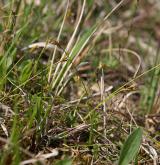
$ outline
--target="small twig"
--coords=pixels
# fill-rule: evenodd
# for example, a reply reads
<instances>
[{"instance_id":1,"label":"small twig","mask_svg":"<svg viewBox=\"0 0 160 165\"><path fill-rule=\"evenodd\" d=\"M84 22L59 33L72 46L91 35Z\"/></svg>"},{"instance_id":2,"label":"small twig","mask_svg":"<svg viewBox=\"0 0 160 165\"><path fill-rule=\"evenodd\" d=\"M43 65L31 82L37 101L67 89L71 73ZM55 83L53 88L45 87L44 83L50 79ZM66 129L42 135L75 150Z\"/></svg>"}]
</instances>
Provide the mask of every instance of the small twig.
<instances>
[{"instance_id":1,"label":"small twig","mask_svg":"<svg viewBox=\"0 0 160 165\"><path fill-rule=\"evenodd\" d=\"M101 101L103 101L103 109L102 107L104 114L107 114L106 113L106 104L104 100L105 100L105 93L104 80L104 71L102 67L101 81L101 87L100 85L101 89L100 87L101 91L100 90L101 94ZM104 133L105 138L106 136L106 115L105 115L103 117L103 121Z\"/></svg>"}]
</instances>

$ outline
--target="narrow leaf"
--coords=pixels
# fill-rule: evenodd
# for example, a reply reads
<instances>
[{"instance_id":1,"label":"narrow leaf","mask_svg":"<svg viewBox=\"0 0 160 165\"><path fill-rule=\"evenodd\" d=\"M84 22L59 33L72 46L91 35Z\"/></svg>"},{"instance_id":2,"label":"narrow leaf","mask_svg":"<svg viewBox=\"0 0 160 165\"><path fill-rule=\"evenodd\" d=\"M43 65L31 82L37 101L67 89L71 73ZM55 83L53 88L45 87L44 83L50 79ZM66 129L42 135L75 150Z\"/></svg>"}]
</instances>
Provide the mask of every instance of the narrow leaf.
<instances>
[{"instance_id":1,"label":"narrow leaf","mask_svg":"<svg viewBox=\"0 0 160 165\"><path fill-rule=\"evenodd\" d=\"M129 136L124 144L122 149L121 152L118 165L128 165L135 157L138 152L138 151L140 147L142 136L142 130L141 128L137 128L134 132L133 131L131 135L129 135Z\"/></svg>"}]
</instances>

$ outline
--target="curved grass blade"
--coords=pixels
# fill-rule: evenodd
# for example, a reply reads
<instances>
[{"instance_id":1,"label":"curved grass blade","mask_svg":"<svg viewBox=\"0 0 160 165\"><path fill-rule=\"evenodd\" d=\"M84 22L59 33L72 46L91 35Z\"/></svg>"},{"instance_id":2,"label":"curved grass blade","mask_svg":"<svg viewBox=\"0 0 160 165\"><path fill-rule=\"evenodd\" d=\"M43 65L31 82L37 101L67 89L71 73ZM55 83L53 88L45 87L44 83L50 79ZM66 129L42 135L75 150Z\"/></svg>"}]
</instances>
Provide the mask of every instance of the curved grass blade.
<instances>
[{"instance_id":1,"label":"curved grass blade","mask_svg":"<svg viewBox=\"0 0 160 165\"><path fill-rule=\"evenodd\" d=\"M129 136L124 144L122 149L121 152L119 160L118 165L128 165L135 157L138 152L138 151L140 147L142 136L142 130L141 128L137 128L134 132L133 131L131 135L129 135Z\"/></svg>"}]
</instances>

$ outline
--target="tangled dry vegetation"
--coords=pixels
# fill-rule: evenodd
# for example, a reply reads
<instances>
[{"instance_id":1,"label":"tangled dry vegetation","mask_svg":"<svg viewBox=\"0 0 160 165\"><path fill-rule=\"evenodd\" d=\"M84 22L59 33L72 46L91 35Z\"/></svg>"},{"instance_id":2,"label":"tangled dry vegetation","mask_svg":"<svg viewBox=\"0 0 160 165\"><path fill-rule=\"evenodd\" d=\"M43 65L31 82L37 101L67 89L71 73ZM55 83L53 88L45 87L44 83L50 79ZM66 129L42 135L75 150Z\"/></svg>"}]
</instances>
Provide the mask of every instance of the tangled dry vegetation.
<instances>
[{"instance_id":1,"label":"tangled dry vegetation","mask_svg":"<svg viewBox=\"0 0 160 165\"><path fill-rule=\"evenodd\" d=\"M120 156L120 150L129 134L138 127L143 127L143 136L140 148L135 160L131 164L156 164L160 163L160 90L159 82L160 72L160 0L100 0L96 1L92 0L63 0L51 1L35 0L31 1L27 0L9 0L4 1L0 0L0 7L0 77L0 150L1 164L19 164L23 165L28 164L53 164L66 165L75 164L90 165L94 164L99 165L108 165L117 164Z\"/></svg>"}]
</instances>

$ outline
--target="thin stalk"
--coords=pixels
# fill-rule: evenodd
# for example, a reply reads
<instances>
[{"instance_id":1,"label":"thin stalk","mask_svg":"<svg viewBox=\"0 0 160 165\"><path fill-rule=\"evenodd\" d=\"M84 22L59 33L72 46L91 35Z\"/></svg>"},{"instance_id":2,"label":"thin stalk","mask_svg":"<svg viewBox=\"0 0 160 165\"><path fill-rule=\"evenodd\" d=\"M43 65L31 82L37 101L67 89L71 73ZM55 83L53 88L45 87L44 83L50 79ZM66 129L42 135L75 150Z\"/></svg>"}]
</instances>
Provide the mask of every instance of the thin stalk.
<instances>
[{"instance_id":1,"label":"thin stalk","mask_svg":"<svg viewBox=\"0 0 160 165\"><path fill-rule=\"evenodd\" d=\"M105 100L105 90L104 75L104 71L102 67L101 72L101 87L100 85L101 89L101 99L103 102L102 108L104 113L103 118L103 125L104 129L103 127L104 131L104 135L106 138L106 104L104 100Z\"/></svg>"},{"instance_id":2,"label":"thin stalk","mask_svg":"<svg viewBox=\"0 0 160 165\"><path fill-rule=\"evenodd\" d=\"M64 25L67 15L69 6L69 0L67 2L66 12L65 10L65 12L62 23L60 29L57 39L57 41L58 43L60 38ZM48 81L49 83L51 79L51 77L53 66L54 61L57 48L57 45L55 45L55 48L52 56L50 68L49 72Z\"/></svg>"},{"instance_id":3,"label":"thin stalk","mask_svg":"<svg viewBox=\"0 0 160 165\"><path fill-rule=\"evenodd\" d=\"M154 69L150 84L151 84L150 87L148 94L147 103L147 107L146 105L147 109L147 113L149 114L152 110L154 102L156 95L157 90L160 76L160 68L156 69ZM159 62L159 54L160 56L159 52L159 48L158 48L156 57L155 62L155 66L157 63L158 60Z\"/></svg>"}]
</instances>

